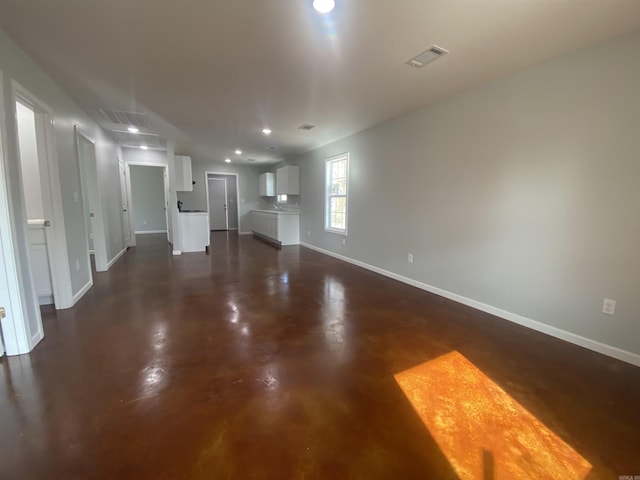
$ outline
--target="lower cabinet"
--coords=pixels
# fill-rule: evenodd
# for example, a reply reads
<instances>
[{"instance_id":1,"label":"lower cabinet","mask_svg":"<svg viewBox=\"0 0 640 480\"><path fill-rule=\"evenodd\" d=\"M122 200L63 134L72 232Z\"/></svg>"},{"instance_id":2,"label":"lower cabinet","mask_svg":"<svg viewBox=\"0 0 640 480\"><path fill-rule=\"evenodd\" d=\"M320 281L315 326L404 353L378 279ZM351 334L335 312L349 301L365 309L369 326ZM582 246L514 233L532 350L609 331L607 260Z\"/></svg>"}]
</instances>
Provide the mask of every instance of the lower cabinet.
<instances>
[{"instance_id":1,"label":"lower cabinet","mask_svg":"<svg viewBox=\"0 0 640 480\"><path fill-rule=\"evenodd\" d=\"M299 244L299 215L295 214L276 212L254 210L252 213L252 230L254 234L279 246L294 245Z\"/></svg>"}]
</instances>

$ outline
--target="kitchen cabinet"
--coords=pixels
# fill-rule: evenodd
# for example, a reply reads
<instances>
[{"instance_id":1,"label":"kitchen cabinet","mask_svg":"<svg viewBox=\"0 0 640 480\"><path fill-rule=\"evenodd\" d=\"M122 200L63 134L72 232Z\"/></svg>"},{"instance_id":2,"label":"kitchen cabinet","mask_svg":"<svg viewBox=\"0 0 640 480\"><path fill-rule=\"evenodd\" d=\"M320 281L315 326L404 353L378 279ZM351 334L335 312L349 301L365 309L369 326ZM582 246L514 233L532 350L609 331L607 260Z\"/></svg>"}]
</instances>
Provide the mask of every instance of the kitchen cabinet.
<instances>
[{"instance_id":1,"label":"kitchen cabinet","mask_svg":"<svg viewBox=\"0 0 640 480\"><path fill-rule=\"evenodd\" d=\"M271 172L267 172L259 175L259 188L260 196L272 197L276 195L275 190L275 174Z\"/></svg>"},{"instance_id":2,"label":"kitchen cabinet","mask_svg":"<svg viewBox=\"0 0 640 480\"><path fill-rule=\"evenodd\" d=\"M181 243L181 252L208 252L208 248L210 244L210 239L209 218L207 212L182 212L178 214L178 224L180 229Z\"/></svg>"},{"instance_id":3,"label":"kitchen cabinet","mask_svg":"<svg viewBox=\"0 0 640 480\"><path fill-rule=\"evenodd\" d=\"M261 210L253 210L251 217L252 230L255 235L278 246L295 245L299 244L299 213L277 211Z\"/></svg>"},{"instance_id":4,"label":"kitchen cabinet","mask_svg":"<svg viewBox=\"0 0 640 480\"><path fill-rule=\"evenodd\" d=\"M176 191L193 191L193 189L191 159L190 157L186 156L175 155L176 188Z\"/></svg>"},{"instance_id":5,"label":"kitchen cabinet","mask_svg":"<svg viewBox=\"0 0 640 480\"><path fill-rule=\"evenodd\" d=\"M278 195L283 194L296 195L300 195L299 178L299 166L285 166L276 170L276 190Z\"/></svg>"}]
</instances>

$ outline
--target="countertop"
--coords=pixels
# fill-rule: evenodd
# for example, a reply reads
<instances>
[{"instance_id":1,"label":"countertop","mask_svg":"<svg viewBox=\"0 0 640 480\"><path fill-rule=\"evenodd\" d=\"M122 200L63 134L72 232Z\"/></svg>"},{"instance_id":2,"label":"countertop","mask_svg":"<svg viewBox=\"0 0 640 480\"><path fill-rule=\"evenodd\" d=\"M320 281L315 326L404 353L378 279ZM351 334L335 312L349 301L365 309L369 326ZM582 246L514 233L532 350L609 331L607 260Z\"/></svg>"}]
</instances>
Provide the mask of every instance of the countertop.
<instances>
[{"instance_id":1,"label":"countertop","mask_svg":"<svg viewBox=\"0 0 640 480\"><path fill-rule=\"evenodd\" d=\"M282 215L298 215L301 214L297 211L273 210L259 209L255 209L251 211L257 212L268 213Z\"/></svg>"}]
</instances>

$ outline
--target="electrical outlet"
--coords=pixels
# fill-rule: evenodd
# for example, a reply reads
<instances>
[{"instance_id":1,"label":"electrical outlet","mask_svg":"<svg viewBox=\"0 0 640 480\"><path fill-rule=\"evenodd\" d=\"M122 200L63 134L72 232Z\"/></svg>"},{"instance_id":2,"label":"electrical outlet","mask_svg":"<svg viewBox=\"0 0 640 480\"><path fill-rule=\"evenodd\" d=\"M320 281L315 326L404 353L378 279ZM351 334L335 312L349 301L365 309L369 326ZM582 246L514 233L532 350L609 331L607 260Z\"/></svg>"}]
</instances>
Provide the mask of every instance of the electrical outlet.
<instances>
[{"instance_id":1,"label":"electrical outlet","mask_svg":"<svg viewBox=\"0 0 640 480\"><path fill-rule=\"evenodd\" d=\"M73 192L73 197L74 203L79 203L79 193L77 192Z\"/></svg>"},{"instance_id":2,"label":"electrical outlet","mask_svg":"<svg viewBox=\"0 0 640 480\"><path fill-rule=\"evenodd\" d=\"M342 240L342 244L343 246L346 245L346 238L343 238Z\"/></svg>"},{"instance_id":3,"label":"electrical outlet","mask_svg":"<svg viewBox=\"0 0 640 480\"><path fill-rule=\"evenodd\" d=\"M408 264L409 263L413 263L413 254L411 253L409 253L407 257Z\"/></svg>"},{"instance_id":4,"label":"electrical outlet","mask_svg":"<svg viewBox=\"0 0 640 480\"><path fill-rule=\"evenodd\" d=\"M79 271L80 269L80 263L78 259L76 259L75 262L76 271Z\"/></svg>"},{"instance_id":5,"label":"electrical outlet","mask_svg":"<svg viewBox=\"0 0 640 480\"><path fill-rule=\"evenodd\" d=\"M307 232L307 236L310 237L311 236L311 232L309 229Z\"/></svg>"},{"instance_id":6,"label":"electrical outlet","mask_svg":"<svg viewBox=\"0 0 640 480\"><path fill-rule=\"evenodd\" d=\"M147 225L148 222L146 221L148 220L144 220L143 223L145 225Z\"/></svg>"},{"instance_id":7,"label":"electrical outlet","mask_svg":"<svg viewBox=\"0 0 640 480\"><path fill-rule=\"evenodd\" d=\"M615 315L616 300L613 300L605 298L603 302L603 307L602 309L603 313L610 315Z\"/></svg>"}]
</instances>

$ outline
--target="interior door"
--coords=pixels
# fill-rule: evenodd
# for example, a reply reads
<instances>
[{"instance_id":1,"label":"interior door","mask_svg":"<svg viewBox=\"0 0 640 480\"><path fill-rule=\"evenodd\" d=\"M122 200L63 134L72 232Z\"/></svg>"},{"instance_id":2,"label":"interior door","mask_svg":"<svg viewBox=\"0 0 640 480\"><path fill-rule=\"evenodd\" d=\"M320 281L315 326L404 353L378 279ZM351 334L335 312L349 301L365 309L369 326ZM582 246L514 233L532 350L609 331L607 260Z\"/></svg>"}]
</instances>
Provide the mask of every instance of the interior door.
<instances>
[{"instance_id":1,"label":"interior door","mask_svg":"<svg viewBox=\"0 0 640 480\"><path fill-rule=\"evenodd\" d=\"M125 248L132 246L131 239L131 235L129 213L128 194L127 189L126 172L127 172L125 164L121 159L118 159L120 174L121 197L122 205L121 212L122 210L122 226L124 238L124 244Z\"/></svg>"},{"instance_id":2,"label":"interior door","mask_svg":"<svg viewBox=\"0 0 640 480\"><path fill-rule=\"evenodd\" d=\"M208 181L209 203L210 230L228 230L227 205L227 194L226 179L220 178L210 178Z\"/></svg>"}]
</instances>

